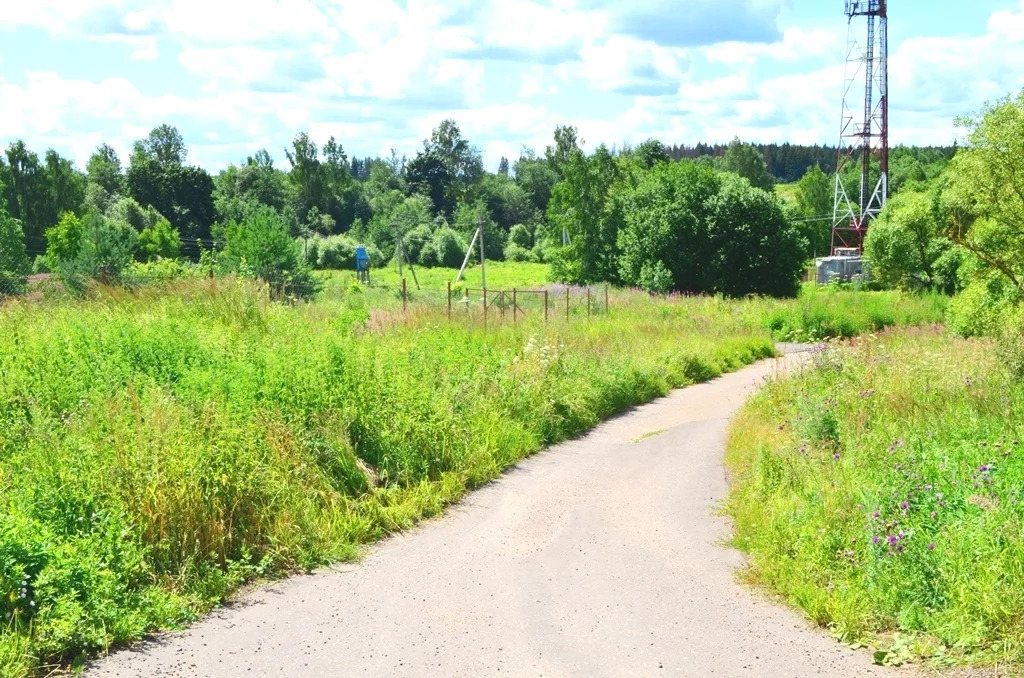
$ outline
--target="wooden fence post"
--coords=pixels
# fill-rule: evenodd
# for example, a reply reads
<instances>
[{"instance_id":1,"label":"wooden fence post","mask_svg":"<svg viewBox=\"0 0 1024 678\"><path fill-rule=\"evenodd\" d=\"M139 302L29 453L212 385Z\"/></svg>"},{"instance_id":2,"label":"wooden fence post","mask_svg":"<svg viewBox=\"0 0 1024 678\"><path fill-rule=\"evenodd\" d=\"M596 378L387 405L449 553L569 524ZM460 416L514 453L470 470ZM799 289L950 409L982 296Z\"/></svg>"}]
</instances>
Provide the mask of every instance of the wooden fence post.
<instances>
[{"instance_id":1,"label":"wooden fence post","mask_svg":"<svg viewBox=\"0 0 1024 678\"><path fill-rule=\"evenodd\" d=\"M105 265L101 267L101 281L102 285L107 286L108 284L108 277L107 268Z\"/></svg>"}]
</instances>

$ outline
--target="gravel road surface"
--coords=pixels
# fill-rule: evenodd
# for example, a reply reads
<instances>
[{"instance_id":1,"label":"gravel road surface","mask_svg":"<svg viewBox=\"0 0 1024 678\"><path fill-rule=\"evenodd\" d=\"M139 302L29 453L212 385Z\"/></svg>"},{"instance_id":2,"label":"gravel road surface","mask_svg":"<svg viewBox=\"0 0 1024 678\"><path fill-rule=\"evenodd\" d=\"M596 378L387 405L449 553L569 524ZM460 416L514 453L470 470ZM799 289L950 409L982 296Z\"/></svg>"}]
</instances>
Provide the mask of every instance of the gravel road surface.
<instances>
[{"instance_id":1,"label":"gravel road surface","mask_svg":"<svg viewBox=\"0 0 1024 678\"><path fill-rule=\"evenodd\" d=\"M290 579L245 595L185 632L166 635L93 663L86 676L212 676L389 676L701 676L879 676L908 674L872 666L869 652L853 652L814 628L796 613L737 583L734 571L744 563L741 554L722 545L731 528L715 509L728 492L723 457L727 422L759 383L800 363L801 355L789 355L683 390L606 423L588 435L535 456L437 519L370 549L364 561Z\"/></svg>"}]
</instances>

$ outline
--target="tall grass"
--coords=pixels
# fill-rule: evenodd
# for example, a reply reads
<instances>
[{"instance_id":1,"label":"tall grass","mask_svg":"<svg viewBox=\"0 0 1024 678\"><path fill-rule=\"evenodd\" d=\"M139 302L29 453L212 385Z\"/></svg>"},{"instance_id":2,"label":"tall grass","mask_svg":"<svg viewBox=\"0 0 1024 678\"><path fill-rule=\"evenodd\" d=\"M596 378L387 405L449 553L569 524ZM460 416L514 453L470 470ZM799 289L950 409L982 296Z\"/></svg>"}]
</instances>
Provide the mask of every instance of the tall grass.
<instances>
[{"instance_id":1,"label":"tall grass","mask_svg":"<svg viewBox=\"0 0 1024 678\"><path fill-rule=\"evenodd\" d=\"M7 304L0 314L0 676L23 676L195 618L245 580L276 575L354 556L361 545L412 525L547 444L576 435L617 411L774 353L767 318L783 306L764 300L658 299L619 291L609 313L544 324L536 314L518 324L482 326L468 317L447 323L443 310L428 301L414 302L405 315L358 286L314 305L270 303L265 289L245 282L201 280L128 293L101 289L83 301ZM827 306L839 315L856 300L846 297ZM917 321L931 322L930 311L922 307Z\"/></svg>"},{"instance_id":2,"label":"tall grass","mask_svg":"<svg viewBox=\"0 0 1024 678\"><path fill-rule=\"evenodd\" d=\"M818 622L850 641L871 639L880 646L878 660L893 663L922 656L938 663L1020 661L1024 658L1024 427L1024 387L997 363L990 343L953 339L936 330L913 330L863 338L847 349L830 349L816 355L813 366L795 379L770 385L744 410L732 429L728 461L735 478L729 508L736 522L736 544L751 554L751 578L782 593Z\"/></svg>"}]
</instances>

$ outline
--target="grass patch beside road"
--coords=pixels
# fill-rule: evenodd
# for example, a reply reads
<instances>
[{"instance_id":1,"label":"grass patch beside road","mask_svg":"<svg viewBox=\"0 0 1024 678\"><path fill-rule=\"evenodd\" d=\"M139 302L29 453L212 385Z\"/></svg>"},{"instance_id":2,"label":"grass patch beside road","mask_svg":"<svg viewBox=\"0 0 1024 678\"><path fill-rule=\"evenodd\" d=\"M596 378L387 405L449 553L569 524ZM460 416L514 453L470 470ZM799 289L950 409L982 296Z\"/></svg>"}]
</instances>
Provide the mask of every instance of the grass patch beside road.
<instances>
[{"instance_id":1,"label":"grass patch beside road","mask_svg":"<svg viewBox=\"0 0 1024 678\"><path fill-rule=\"evenodd\" d=\"M736 522L735 544L751 555L751 579L785 595L815 620L851 642L873 637L883 648L877 659L890 664L921 656L939 663L1021 661L1024 657L1024 529L1024 386L1008 377L996 360L990 343L954 339L937 330L911 330L860 339L851 348L831 348L816 355L812 366L797 377L766 386L737 419L731 433L728 461L734 484L728 507Z\"/></svg>"}]
</instances>

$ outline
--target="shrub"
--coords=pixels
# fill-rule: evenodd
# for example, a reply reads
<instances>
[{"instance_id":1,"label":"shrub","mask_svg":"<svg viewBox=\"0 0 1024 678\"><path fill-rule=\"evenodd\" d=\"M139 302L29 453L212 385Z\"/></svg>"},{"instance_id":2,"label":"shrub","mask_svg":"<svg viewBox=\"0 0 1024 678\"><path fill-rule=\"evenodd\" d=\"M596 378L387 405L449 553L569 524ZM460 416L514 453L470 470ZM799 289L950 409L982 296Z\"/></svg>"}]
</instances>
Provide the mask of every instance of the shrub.
<instances>
[{"instance_id":1,"label":"shrub","mask_svg":"<svg viewBox=\"0 0 1024 678\"><path fill-rule=\"evenodd\" d=\"M1019 308L1008 314L998 335L998 347L997 351L999 358L1011 377L1019 381L1024 381L1024 309Z\"/></svg>"},{"instance_id":2,"label":"shrub","mask_svg":"<svg viewBox=\"0 0 1024 678\"><path fill-rule=\"evenodd\" d=\"M405 249L405 255L408 261L415 263L420 263L421 250L432 240L433 232L430 225L426 224L421 224L410 230L404 234L403 241Z\"/></svg>"},{"instance_id":3,"label":"shrub","mask_svg":"<svg viewBox=\"0 0 1024 678\"><path fill-rule=\"evenodd\" d=\"M336 235L332 236L309 239L306 261L317 269L351 271L355 271L355 253L359 243L348 235ZM367 252L371 261L371 266L380 266L384 263L383 257L378 249L371 244L366 246Z\"/></svg>"},{"instance_id":4,"label":"shrub","mask_svg":"<svg viewBox=\"0 0 1024 678\"><path fill-rule=\"evenodd\" d=\"M506 260L514 262L524 262L537 263L537 258L535 253L532 249L528 249L514 242L511 242L506 246L504 255Z\"/></svg>"},{"instance_id":5,"label":"shrub","mask_svg":"<svg viewBox=\"0 0 1024 678\"><path fill-rule=\"evenodd\" d=\"M21 293L24 289L27 274L32 268L26 252L24 234L21 224L6 211L6 204L3 198L3 184L0 182L0 296Z\"/></svg>"},{"instance_id":6,"label":"shrub","mask_svg":"<svg viewBox=\"0 0 1024 678\"><path fill-rule=\"evenodd\" d=\"M534 245L534 239L529 228L522 224L516 224L511 227L509 234L509 242L527 250L532 249Z\"/></svg>"},{"instance_id":7,"label":"shrub","mask_svg":"<svg viewBox=\"0 0 1024 678\"><path fill-rule=\"evenodd\" d=\"M441 227L434 233L430 242L424 246L420 254L420 264L425 267L438 267L459 268L465 258L467 246L460 236L454 229L447 227Z\"/></svg>"},{"instance_id":8,"label":"shrub","mask_svg":"<svg viewBox=\"0 0 1024 678\"><path fill-rule=\"evenodd\" d=\"M160 216L152 225L146 228L138 236L138 256L143 261L152 261L160 258L167 259L176 259L180 257L182 245L179 232L171 226L170 222Z\"/></svg>"},{"instance_id":9,"label":"shrub","mask_svg":"<svg viewBox=\"0 0 1024 678\"><path fill-rule=\"evenodd\" d=\"M1008 313L1020 299L1020 294L1008 279L992 271L978 276L959 294L951 300L948 316L949 326L961 337L983 336L996 336L1001 329Z\"/></svg>"},{"instance_id":10,"label":"shrub","mask_svg":"<svg viewBox=\"0 0 1024 678\"><path fill-rule=\"evenodd\" d=\"M142 207L134 198L124 197L111 204L103 215L109 219L126 223L139 233L152 228L162 220L167 221L153 206Z\"/></svg>"},{"instance_id":11,"label":"shrub","mask_svg":"<svg viewBox=\"0 0 1024 678\"><path fill-rule=\"evenodd\" d=\"M309 298L319 291L320 283L303 260L300 244L291 238L287 224L277 211L267 205L257 208L243 223L233 222L224 227L225 246L219 260L223 269L245 275L253 275L300 297Z\"/></svg>"},{"instance_id":12,"label":"shrub","mask_svg":"<svg viewBox=\"0 0 1024 678\"><path fill-rule=\"evenodd\" d=\"M318 258L317 267L321 269L334 270L346 270L350 271L355 269L355 263L356 243L346 236L337 235L324 238L318 240L317 245Z\"/></svg>"},{"instance_id":13,"label":"shrub","mask_svg":"<svg viewBox=\"0 0 1024 678\"><path fill-rule=\"evenodd\" d=\"M133 263L124 274L124 279L129 282L137 284L144 284L154 282L163 282L185 278L195 278L209 275L210 268L196 265L177 259L156 258L150 261Z\"/></svg>"},{"instance_id":14,"label":"shrub","mask_svg":"<svg viewBox=\"0 0 1024 678\"><path fill-rule=\"evenodd\" d=\"M80 218L69 212L63 214L57 225L47 231L47 265L58 274L64 283L73 289L80 289L89 278L98 279L104 275L109 282L116 281L133 261L138 238L136 231L127 222L111 220L97 213L90 213Z\"/></svg>"}]
</instances>

